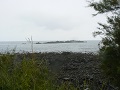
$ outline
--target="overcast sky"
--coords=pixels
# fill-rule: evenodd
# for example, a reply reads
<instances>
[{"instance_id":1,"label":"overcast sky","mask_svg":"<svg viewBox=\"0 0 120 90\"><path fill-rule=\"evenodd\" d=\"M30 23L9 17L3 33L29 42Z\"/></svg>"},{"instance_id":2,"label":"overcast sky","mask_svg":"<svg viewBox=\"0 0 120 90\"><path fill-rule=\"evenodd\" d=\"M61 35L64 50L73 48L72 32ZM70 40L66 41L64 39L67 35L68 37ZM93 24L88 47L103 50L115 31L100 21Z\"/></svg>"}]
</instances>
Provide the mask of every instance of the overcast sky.
<instances>
[{"instance_id":1,"label":"overcast sky","mask_svg":"<svg viewBox=\"0 0 120 90\"><path fill-rule=\"evenodd\" d=\"M92 32L97 30L98 24L97 26L97 22L102 22L104 21L104 17L100 15L96 17L93 17L92 14L96 12L91 8L87 8L88 4L86 1L87 0L0 0L0 41L23 41L27 40L24 38L29 38L32 36L34 41L56 40L96 40L100 39L99 37L95 38L93 37Z\"/></svg>"}]
</instances>

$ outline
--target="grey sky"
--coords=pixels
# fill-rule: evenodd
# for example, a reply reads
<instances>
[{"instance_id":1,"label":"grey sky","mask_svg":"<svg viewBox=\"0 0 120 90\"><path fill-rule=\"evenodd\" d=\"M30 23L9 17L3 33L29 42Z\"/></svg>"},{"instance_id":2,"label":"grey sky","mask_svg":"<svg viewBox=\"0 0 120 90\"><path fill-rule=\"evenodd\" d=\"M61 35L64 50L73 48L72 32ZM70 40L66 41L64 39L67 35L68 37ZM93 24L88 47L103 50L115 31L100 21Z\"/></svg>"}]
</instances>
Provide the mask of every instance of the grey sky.
<instances>
[{"instance_id":1,"label":"grey sky","mask_svg":"<svg viewBox=\"0 0 120 90\"><path fill-rule=\"evenodd\" d=\"M99 38L95 38L92 36L92 32L96 30L97 30L97 22L102 22L104 21L104 17L102 16L92 17L92 14L96 12L91 8L85 7L89 4L85 1L87 0L0 0L0 41L25 41L25 38L33 37L33 40L43 41L46 40L91 40L101 39L98 37Z\"/></svg>"}]
</instances>

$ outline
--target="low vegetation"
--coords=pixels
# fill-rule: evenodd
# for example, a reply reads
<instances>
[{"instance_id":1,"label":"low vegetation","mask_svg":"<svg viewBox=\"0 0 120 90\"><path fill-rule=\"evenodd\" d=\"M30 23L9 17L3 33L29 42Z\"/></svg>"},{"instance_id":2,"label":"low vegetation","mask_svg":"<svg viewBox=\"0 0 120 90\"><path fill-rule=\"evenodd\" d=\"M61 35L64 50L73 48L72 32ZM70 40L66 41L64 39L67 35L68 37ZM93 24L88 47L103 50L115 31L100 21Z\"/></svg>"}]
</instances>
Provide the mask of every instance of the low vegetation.
<instances>
[{"instance_id":1,"label":"low vegetation","mask_svg":"<svg viewBox=\"0 0 120 90\"><path fill-rule=\"evenodd\" d=\"M51 81L52 81L49 75L49 73L47 67L46 67L44 62L42 61L38 62L38 61L33 59L29 60L26 60L25 57L22 61L18 62L15 61L15 56L13 55L1 55L0 58L0 89L3 90L45 90L49 88L49 90L54 90L53 88L54 86Z\"/></svg>"},{"instance_id":2,"label":"low vegetation","mask_svg":"<svg viewBox=\"0 0 120 90\"><path fill-rule=\"evenodd\" d=\"M43 60L36 60L32 58L30 59L28 59L24 57L24 59L20 61L17 61L15 60L16 56L11 54L3 54L1 55L0 56L0 90L76 90L74 86L73 88L73 85L66 82L63 82L65 83L59 85L55 83L55 79L48 69L45 61Z\"/></svg>"}]
</instances>

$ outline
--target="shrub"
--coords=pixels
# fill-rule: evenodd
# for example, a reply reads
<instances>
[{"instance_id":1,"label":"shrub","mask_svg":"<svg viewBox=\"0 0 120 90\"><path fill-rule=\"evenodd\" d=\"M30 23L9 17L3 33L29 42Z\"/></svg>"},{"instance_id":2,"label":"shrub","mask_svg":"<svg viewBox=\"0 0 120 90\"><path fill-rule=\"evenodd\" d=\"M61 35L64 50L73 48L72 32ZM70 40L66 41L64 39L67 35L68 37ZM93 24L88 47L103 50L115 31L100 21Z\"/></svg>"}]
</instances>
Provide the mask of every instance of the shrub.
<instances>
[{"instance_id":1,"label":"shrub","mask_svg":"<svg viewBox=\"0 0 120 90\"><path fill-rule=\"evenodd\" d=\"M32 60L26 60L25 58L21 61L20 62L16 62L14 58L16 57L14 55L10 55L6 54L8 55L1 55L0 58L0 90L48 90L46 89L50 90L54 90L55 88L53 83L49 74L49 72L43 60L40 61L31 59Z\"/></svg>"}]
</instances>

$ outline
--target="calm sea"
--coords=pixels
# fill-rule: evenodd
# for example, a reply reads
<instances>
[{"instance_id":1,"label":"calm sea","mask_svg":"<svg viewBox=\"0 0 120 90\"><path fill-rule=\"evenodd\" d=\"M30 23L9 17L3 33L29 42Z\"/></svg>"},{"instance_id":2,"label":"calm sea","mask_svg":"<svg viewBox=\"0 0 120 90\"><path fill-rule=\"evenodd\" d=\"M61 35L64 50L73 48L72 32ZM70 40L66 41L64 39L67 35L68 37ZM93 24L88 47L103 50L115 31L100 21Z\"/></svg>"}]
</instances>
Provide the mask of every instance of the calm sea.
<instances>
[{"instance_id":1,"label":"calm sea","mask_svg":"<svg viewBox=\"0 0 120 90\"><path fill-rule=\"evenodd\" d=\"M98 43L101 41L91 40L88 41L84 43L64 43L48 44L34 44L38 41L32 43L35 43L33 44L33 48L34 52L65 52L63 51L68 52L97 52L99 50L98 45ZM25 52L29 52L33 51L31 49L31 44L29 42L25 41L15 41L13 42L10 41L6 42L0 42L0 52L2 53L9 52L7 51L12 52L14 49L16 53L18 52L20 53Z\"/></svg>"}]
</instances>

